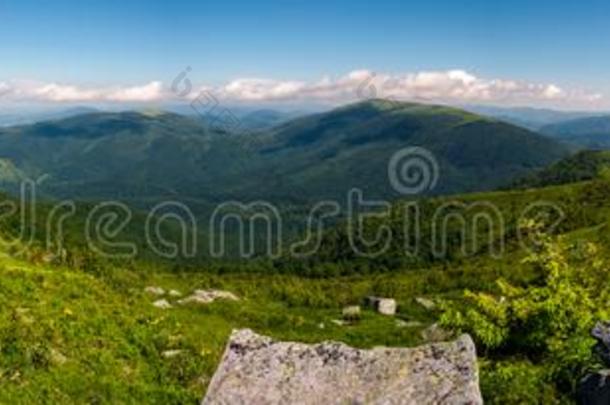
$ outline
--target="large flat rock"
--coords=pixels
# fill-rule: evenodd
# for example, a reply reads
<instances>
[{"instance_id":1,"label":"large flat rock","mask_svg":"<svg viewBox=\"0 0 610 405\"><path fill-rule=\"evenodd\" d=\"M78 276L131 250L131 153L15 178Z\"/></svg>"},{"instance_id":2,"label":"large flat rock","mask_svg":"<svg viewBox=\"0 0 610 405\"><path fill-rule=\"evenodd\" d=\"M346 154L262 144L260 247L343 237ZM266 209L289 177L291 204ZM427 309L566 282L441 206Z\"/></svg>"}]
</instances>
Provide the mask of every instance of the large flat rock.
<instances>
[{"instance_id":1,"label":"large flat rock","mask_svg":"<svg viewBox=\"0 0 610 405\"><path fill-rule=\"evenodd\" d=\"M356 349L341 343L327 342L315 345L278 341L257 334L248 329L233 331L222 360L212 380L202 404L401 404L482 404L478 381L475 347L470 337L466 334L452 342L431 344L413 348L379 348L368 350Z\"/></svg>"}]
</instances>

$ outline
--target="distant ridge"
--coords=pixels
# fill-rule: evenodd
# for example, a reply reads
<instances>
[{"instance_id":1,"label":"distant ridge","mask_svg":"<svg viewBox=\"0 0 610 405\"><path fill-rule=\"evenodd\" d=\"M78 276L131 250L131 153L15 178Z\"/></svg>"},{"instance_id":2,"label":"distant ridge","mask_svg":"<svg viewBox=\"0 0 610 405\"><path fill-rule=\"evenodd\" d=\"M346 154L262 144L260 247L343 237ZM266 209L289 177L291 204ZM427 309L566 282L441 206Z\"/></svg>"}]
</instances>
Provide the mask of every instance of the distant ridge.
<instances>
[{"instance_id":1,"label":"distant ridge","mask_svg":"<svg viewBox=\"0 0 610 405\"><path fill-rule=\"evenodd\" d=\"M569 150L560 143L530 131L451 107L372 100L346 106L327 112L296 118L264 130L248 133L210 126L201 118L165 112L92 112L58 120L0 129L0 151L17 169L32 177L47 174L45 185L49 194L79 198L116 198L127 195L134 199L162 199L168 196L209 200L238 199L242 200L263 199L275 202L308 202L327 198L344 199L349 188L360 188L372 197L385 198L404 197L392 187L388 178L388 162L397 152L416 145L430 152L438 164L438 183L428 190L424 190L426 194L444 194L492 189L566 156Z\"/></svg>"}]
</instances>

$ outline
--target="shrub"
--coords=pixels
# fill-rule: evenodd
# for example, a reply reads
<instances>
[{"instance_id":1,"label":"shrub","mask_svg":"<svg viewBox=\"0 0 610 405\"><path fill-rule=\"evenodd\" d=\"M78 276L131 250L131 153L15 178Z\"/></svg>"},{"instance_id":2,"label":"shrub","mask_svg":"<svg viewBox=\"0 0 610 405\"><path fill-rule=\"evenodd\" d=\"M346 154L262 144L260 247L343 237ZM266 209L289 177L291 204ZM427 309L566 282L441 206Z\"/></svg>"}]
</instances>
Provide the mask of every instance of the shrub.
<instances>
[{"instance_id":1,"label":"shrub","mask_svg":"<svg viewBox=\"0 0 610 405\"><path fill-rule=\"evenodd\" d=\"M543 235L537 235L538 245L525 261L538 276L534 283L523 286L513 285L501 279L497 280L495 292L465 292L465 302L461 306L445 303L441 321L442 325L470 333L487 359L507 361L486 377L486 389L501 385L514 378L536 384L551 383L569 393L573 393L577 381L592 362L590 348L594 342L589 336L589 332L596 320L607 318L604 308L608 295L608 289L602 281L607 275L605 262L599 259L596 246L590 243L570 246ZM518 356L525 356L526 362L509 363ZM536 368L527 370L528 361ZM537 233L535 224L528 224ZM529 390L525 387L518 390Z\"/></svg>"}]
</instances>

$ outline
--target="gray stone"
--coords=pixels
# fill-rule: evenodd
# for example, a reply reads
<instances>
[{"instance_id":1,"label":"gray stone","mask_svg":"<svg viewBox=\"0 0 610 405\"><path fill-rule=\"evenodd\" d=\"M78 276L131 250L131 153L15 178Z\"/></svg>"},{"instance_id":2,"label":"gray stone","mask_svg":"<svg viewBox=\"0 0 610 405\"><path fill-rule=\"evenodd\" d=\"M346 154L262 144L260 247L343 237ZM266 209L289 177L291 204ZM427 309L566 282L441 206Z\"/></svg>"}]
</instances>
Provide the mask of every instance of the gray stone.
<instances>
[{"instance_id":1,"label":"gray stone","mask_svg":"<svg viewBox=\"0 0 610 405\"><path fill-rule=\"evenodd\" d=\"M192 295L183 299L178 301L179 304L187 304L191 303L200 304L208 304L213 302L219 299L237 301L240 299L233 293L227 291L217 290L195 290Z\"/></svg>"},{"instance_id":2,"label":"gray stone","mask_svg":"<svg viewBox=\"0 0 610 405\"><path fill-rule=\"evenodd\" d=\"M342 312L342 316L345 321L354 321L359 320L361 315L361 311L360 306L348 306L343 308Z\"/></svg>"},{"instance_id":3,"label":"gray stone","mask_svg":"<svg viewBox=\"0 0 610 405\"><path fill-rule=\"evenodd\" d=\"M436 322L425 329L421 331L420 335L421 335L422 339L428 342L438 342L447 340L451 338L451 332L441 328Z\"/></svg>"},{"instance_id":4,"label":"gray stone","mask_svg":"<svg viewBox=\"0 0 610 405\"><path fill-rule=\"evenodd\" d=\"M182 293L180 291L173 289L169 291L168 294L171 297L181 297L182 295Z\"/></svg>"},{"instance_id":5,"label":"gray stone","mask_svg":"<svg viewBox=\"0 0 610 405\"><path fill-rule=\"evenodd\" d=\"M430 299L422 297L418 297L414 300L423 307L428 310L432 310L436 309L436 305L435 302Z\"/></svg>"},{"instance_id":6,"label":"gray stone","mask_svg":"<svg viewBox=\"0 0 610 405\"><path fill-rule=\"evenodd\" d=\"M162 352L162 356L165 358L172 358L180 355L184 351L180 350L167 350Z\"/></svg>"},{"instance_id":7,"label":"gray stone","mask_svg":"<svg viewBox=\"0 0 610 405\"><path fill-rule=\"evenodd\" d=\"M591 335L597 342L593 349L594 355L595 353L606 366L610 366L610 322L605 321L603 322L598 322L591 331Z\"/></svg>"},{"instance_id":8,"label":"gray stone","mask_svg":"<svg viewBox=\"0 0 610 405\"><path fill-rule=\"evenodd\" d=\"M478 383L478 374L474 344L468 335L464 335L453 342L432 344L409 349L401 348L383 348L368 350L355 349L341 343L329 342L314 345L290 342L280 342L245 329L232 332L220 364L210 384L202 404L360 404L482 404Z\"/></svg>"},{"instance_id":9,"label":"gray stone","mask_svg":"<svg viewBox=\"0 0 610 405\"><path fill-rule=\"evenodd\" d=\"M150 294L152 295L161 296L165 294L165 290L163 288L155 286L149 286L145 288L145 292Z\"/></svg>"},{"instance_id":10,"label":"gray stone","mask_svg":"<svg viewBox=\"0 0 610 405\"><path fill-rule=\"evenodd\" d=\"M372 296L368 296L366 300L368 305L377 311L381 314L390 316L395 315L396 311L397 305L395 300L391 298L385 298Z\"/></svg>"},{"instance_id":11,"label":"gray stone","mask_svg":"<svg viewBox=\"0 0 610 405\"><path fill-rule=\"evenodd\" d=\"M157 308L164 309L168 309L172 308L172 305L165 299L161 299L156 301L152 304Z\"/></svg>"},{"instance_id":12,"label":"gray stone","mask_svg":"<svg viewBox=\"0 0 610 405\"><path fill-rule=\"evenodd\" d=\"M405 321L397 318L396 322L396 326L400 328L416 328L424 326L421 322L417 321Z\"/></svg>"}]
</instances>

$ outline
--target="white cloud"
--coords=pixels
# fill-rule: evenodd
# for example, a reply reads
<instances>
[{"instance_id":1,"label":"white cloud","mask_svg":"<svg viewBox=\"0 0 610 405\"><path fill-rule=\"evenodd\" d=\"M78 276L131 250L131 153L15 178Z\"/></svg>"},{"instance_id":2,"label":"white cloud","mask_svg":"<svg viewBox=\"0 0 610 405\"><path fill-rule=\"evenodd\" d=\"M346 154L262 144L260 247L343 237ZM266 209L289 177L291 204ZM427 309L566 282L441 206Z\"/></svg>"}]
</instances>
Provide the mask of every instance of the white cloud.
<instances>
[{"instance_id":1,"label":"white cloud","mask_svg":"<svg viewBox=\"0 0 610 405\"><path fill-rule=\"evenodd\" d=\"M222 85L214 87L207 85L193 88L189 77L188 88L192 91L187 95L172 92L170 86L157 81L137 86L90 87L67 84L14 81L0 82L0 100L52 102L158 102L175 100L181 97L194 98L203 90L210 92L218 99L237 102L288 101L343 103L374 97L461 104L466 103L480 103L542 105L563 105L572 107L593 108L600 105L604 97L600 94L586 92L579 89L565 89L553 83L534 83L509 79L483 78L465 70L426 71L393 74L377 73L367 70L355 70L337 78L324 77L316 81L279 80L263 78L239 78Z\"/></svg>"},{"instance_id":2,"label":"white cloud","mask_svg":"<svg viewBox=\"0 0 610 405\"><path fill-rule=\"evenodd\" d=\"M292 98L303 90L307 86L305 82L291 81L279 81L267 79L239 79L233 81L222 87L221 91L228 97L248 101L258 101L272 99L277 99Z\"/></svg>"},{"instance_id":3,"label":"white cloud","mask_svg":"<svg viewBox=\"0 0 610 405\"><path fill-rule=\"evenodd\" d=\"M12 82L0 82L0 97L10 101L66 102L150 102L163 100L167 95L161 82L155 81L142 86L122 87L117 86L107 87L88 87L65 84L53 83L43 83L28 81L14 81Z\"/></svg>"},{"instance_id":4,"label":"white cloud","mask_svg":"<svg viewBox=\"0 0 610 405\"><path fill-rule=\"evenodd\" d=\"M457 103L542 104L552 102L556 104L577 105L589 107L603 99L602 94L593 94L578 90L566 90L555 84L535 83L503 79L486 79L462 70L434 71L425 71L412 73L394 74L375 73L367 70L356 70L335 79L325 77L316 82L282 81L263 79L238 79L216 89L218 96L234 101L263 101L296 100L341 103L371 97L394 98L400 100L426 100L432 102Z\"/></svg>"}]
</instances>

